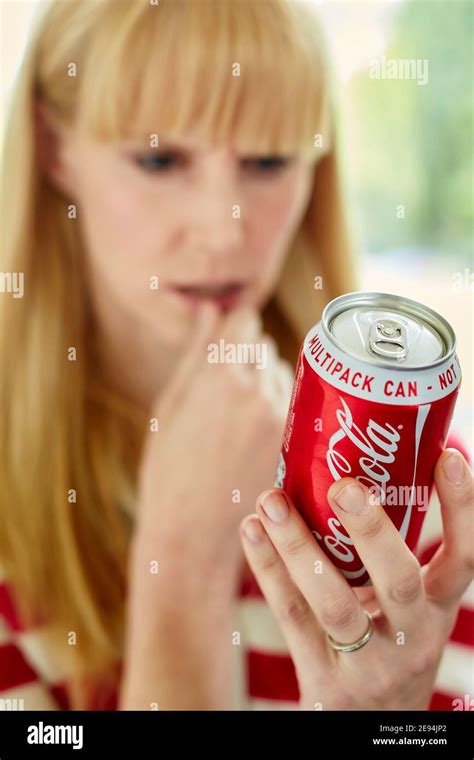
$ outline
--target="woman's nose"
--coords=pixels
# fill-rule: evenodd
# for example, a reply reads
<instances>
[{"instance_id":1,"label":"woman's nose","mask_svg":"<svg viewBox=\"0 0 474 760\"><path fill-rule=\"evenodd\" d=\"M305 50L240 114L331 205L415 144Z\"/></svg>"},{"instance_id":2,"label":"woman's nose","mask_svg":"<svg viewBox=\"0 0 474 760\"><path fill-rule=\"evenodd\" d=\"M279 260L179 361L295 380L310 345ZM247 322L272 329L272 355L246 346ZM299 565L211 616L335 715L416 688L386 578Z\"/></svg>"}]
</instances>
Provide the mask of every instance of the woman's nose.
<instances>
[{"instance_id":1,"label":"woman's nose","mask_svg":"<svg viewBox=\"0 0 474 760\"><path fill-rule=\"evenodd\" d=\"M241 213L241 208L237 194L230 188L216 186L211 189L207 187L200 190L200 196L193 205L189 229L190 247L206 252L225 255L237 252L242 249L244 237L244 223Z\"/></svg>"}]
</instances>

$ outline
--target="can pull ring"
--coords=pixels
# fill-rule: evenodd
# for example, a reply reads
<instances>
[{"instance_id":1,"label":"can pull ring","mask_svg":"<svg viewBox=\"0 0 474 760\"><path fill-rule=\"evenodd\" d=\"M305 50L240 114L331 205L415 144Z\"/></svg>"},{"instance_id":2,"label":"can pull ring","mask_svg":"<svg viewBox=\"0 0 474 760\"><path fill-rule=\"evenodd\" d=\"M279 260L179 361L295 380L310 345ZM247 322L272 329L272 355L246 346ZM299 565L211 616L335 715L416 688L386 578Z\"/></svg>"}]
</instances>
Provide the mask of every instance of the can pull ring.
<instances>
[{"instance_id":1,"label":"can pull ring","mask_svg":"<svg viewBox=\"0 0 474 760\"><path fill-rule=\"evenodd\" d=\"M407 332L405 326L393 320L387 319L383 319L375 321L371 326L369 336L369 342L372 352L381 356L398 359L404 359L408 352Z\"/></svg>"}]
</instances>

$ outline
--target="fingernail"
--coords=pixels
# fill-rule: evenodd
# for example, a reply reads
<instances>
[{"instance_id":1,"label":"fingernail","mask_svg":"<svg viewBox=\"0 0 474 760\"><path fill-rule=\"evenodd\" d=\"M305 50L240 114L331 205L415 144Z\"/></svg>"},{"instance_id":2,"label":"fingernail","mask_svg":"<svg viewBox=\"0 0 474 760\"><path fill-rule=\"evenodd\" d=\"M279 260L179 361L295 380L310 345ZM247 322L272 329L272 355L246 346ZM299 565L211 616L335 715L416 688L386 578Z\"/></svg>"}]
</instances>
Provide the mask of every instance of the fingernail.
<instances>
[{"instance_id":1,"label":"fingernail","mask_svg":"<svg viewBox=\"0 0 474 760\"><path fill-rule=\"evenodd\" d=\"M355 514L360 514L367 510L367 503L364 491L358 484L348 484L339 491L334 498L338 506L345 512Z\"/></svg>"},{"instance_id":2,"label":"fingernail","mask_svg":"<svg viewBox=\"0 0 474 760\"><path fill-rule=\"evenodd\" d=\"M280 523L284 521L289 513L289 508L286 500L283 494L272 491L271 492L264 494L260 502L263 510L269 519L277 523Z\"/></svg>"},{"instance_id":3,"label":"fingernail","mask_svg":"<svg viewBox=\"0 0 474 760\"><path fill-rule=\"evenodd\" d=\"M258 543L263 538L264 534L264 530L262 525L258 517L252 517L247 520L243 525L243 530L247 538L253 543Z\"/></svg>"},{"instance_id":4,"label":"fingernail","mask_svg":"<svg viewBox=\"0 0 474 760\"><path fill-rule=\"evenodd\" d=\"M443 468L446 478L452 483L459 486L464 480L466 469L465 471L464 459L459 452L455 452L444 461Z\"/></svg>"}]
</instances>

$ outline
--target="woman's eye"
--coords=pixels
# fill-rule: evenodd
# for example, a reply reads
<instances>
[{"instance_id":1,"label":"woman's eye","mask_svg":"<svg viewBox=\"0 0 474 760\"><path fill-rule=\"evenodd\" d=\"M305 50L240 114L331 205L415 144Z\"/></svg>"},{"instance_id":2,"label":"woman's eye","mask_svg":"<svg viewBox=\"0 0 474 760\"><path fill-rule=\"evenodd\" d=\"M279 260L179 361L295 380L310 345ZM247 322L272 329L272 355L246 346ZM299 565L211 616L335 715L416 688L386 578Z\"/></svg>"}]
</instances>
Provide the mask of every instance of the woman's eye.
<instances>
[{"instance_id":1,"label":"woman's eye","mask_svg":"<svg viewBox=\"0 0 474 760\"><path fill-rule=\"evenodd\" d=\"M169 151L167 152L151 152L138 155L134 159L135 163L146 172L153 173L166 173L176 168L182 167L186 162L185 157L176 152ZM292 163L293 158L276 155L274 156L268 156L242 159L242 163L243 167L254 173L262 175L272 175L276 174L284 169Z\"/></svg>"},{"instance_id":2,"label":"woman's eye","mask_svg":"<svg viewBox=\"0 0 474 760\"><path fill-rule=\"evenodd\" d=\"M182 157L175 153L156 153L151 152L151 153L141 155L135 158L135 162L146 171L151 172L164 173L180 165L183 161Z\"/></svg>"},{"instance_id":3,"label":"woman's eye","mask_svg":"<svg viewBox=\"0 0 474 760\"><path fill-rule=\"evenodd\" d=\"M263 174L274 174L286 168L291 164L292 160L291 158L280 156L265 156L261 157L244 159L243 163L245 167L250 169L251 171Z\"/></svg>"}]
</instances>

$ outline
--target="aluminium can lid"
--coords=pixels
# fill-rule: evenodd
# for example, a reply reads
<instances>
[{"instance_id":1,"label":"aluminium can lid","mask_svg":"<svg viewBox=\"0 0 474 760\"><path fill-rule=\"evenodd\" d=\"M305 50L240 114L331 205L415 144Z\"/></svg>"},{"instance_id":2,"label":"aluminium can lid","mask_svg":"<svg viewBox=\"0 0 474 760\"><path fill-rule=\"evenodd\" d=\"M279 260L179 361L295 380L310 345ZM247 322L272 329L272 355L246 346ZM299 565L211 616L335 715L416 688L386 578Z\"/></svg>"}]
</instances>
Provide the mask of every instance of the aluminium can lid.
<instances>
[{"instance_id":1,"label":"aluminium can lid","mask_svg":"<svg viewBox=\"0 0 474 760\"><path fill-rule=\"evenodd\" d=\"M346 353L364 361L377 365L403 369L421 369L441 363L454 353L456 343L454 332L446 320L434 311L416 301L392 294L373 292L354 292L339 297L330 302L323 311L322 325L325 332L335 345Z\"/></svg>"}]
</instances>

